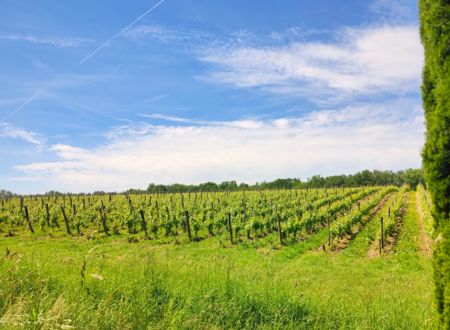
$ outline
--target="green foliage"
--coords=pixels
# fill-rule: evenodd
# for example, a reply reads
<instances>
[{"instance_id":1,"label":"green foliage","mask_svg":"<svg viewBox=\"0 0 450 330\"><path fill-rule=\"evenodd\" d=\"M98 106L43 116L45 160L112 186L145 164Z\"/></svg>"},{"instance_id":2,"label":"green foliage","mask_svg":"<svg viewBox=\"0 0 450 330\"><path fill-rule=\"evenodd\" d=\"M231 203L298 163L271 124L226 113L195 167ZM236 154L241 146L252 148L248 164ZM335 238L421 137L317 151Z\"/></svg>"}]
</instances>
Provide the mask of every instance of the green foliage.
<instances>
[{"instance_id":1,"label":"green foliage","mask_svg":"<svg viewBox=\"0 0 450 330\"><path fill-rule=\"evenodd\" d=\"M340 187L374 186L387 185L394 185L399 186L407 184L414 188L419 184L424 184L424 178L422 169L407 169L395 172L375 170L371 171L365 170L352 175L338 175L323 177L319 175L315 175L303 182L297 178L279 178L273 181L268 182L264 181L251 185L244 183L237 184L237 181L225 181L221 183L208 182L195 185L188 185L176 183L169 185L156 184L152 183L148 186L146 190L132 189L127 190L126 193L132 194L139 193L176 193L199 192L238 191L277 189L325 188Z\"/></svg>"},{"instance_id":2,"label":"green foliage","mask_svg":"<svg viewBox=\"0 0 450 330\"><path fill-rule=\"evenodd\" d=\"M187 228L186 213L188 212L193 239L200 240L213 236L221 236L228 231L227 216L230 212L235 242L252 241L259 239L268 239L278 231L278 219L280 219L283 243L298 243L301 238L320 231L325 224L343 216L353 208L359 213L359 208L355 208L356 204L365 206L368 197L378 192L392 189L392 187L359 187L351 188L275 190L237 192L220 192L172 194L147 194L125 195L121 194L107 195L103 194L87 196L82 195L42 196L32 196L11 198L4 200L0 212L0 232L27 232L27 222L21 208L22 204L28 207L30 223L36 228L40 228L38 235L62 236L69 232L76 235L93 237L101 233L119 235L123 234L138 235L137 239L154 239L168 243L179 237L183 240L189 236ZM62 216L64 208L66 217Z\"/></svg>"},{"instance_id":3,"label":"green foliage","mask_svg":"<svg viewBox=\"0 0 450 330\"><path fill-rule=\"evenodd\" d=\"M422 95L427 127L425 146L423 150L423 160L426 182L433 201L433 214L435 222L435 227L438 238L435 248L434 258L436 287L435 292L438 310L440 314L440 326L444 329L450 329L450 197L450 64L450 0L420 0L421 39L425 50L425 62L423 73Z\"/></svg>"}]
</instances>

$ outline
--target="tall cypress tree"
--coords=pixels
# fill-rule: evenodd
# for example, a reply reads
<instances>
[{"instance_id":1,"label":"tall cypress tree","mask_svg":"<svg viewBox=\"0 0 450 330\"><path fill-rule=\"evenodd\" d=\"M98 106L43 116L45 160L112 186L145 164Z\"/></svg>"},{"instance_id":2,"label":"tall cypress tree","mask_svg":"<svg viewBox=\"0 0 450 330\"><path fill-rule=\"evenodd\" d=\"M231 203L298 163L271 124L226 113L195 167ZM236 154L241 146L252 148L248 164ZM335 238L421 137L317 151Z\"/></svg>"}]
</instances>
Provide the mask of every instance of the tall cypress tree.
<instances>
[{"instance_id":1,"label":"tall cypress tree","mask_svg":"<svg viewBox=\"0 0 450 330\"><path fill-rule=\"evenodd\" d=\"M438 311L440 316L440 329L450 329L450 0L419 0L421 27L420 28L421 38L425 51L425 62L423 70L422 96L426 122L426 140L422 155L426 182L432 197L433 205L434 226L438 234L433 259L434 263L435 293Z\"/></svg>"}]
</instances>

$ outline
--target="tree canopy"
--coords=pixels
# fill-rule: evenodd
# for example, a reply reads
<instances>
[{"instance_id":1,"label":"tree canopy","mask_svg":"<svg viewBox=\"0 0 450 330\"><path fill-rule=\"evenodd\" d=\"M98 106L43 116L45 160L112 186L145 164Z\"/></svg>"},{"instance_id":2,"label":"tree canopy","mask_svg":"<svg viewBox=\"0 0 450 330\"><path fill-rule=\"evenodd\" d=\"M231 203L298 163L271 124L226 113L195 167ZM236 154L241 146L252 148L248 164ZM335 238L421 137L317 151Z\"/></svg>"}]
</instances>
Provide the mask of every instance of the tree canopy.
<instances>
[{"instance_id":1,"label":"tree canopy","mask_svg":"<svg viewBox=\"0 0 450 330\"><path fill-rule=\"evenodd\" d=\"M435 246L434 257L435 293L440 320L440 328L450 329L450 197L450 49L450 0L420 0L420 33L425 52L425 62L423 70L422 96L426 122L426 140L423 152L423 162L425 178L433 201L433 214L435 226L435 230L438 234Z\"/></svg>"}]
</instances>

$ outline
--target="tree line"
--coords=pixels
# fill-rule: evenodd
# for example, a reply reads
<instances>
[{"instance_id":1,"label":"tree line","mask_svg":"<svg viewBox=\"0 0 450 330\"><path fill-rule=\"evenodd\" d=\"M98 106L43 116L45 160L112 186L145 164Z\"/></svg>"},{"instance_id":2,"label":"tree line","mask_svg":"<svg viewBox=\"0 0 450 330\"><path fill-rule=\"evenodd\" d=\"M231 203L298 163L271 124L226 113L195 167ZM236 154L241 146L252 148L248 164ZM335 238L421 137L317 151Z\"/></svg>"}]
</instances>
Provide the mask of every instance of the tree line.
<instances>
[{"instance_id":1,"label":"tree line","mask_svg":"<svg viewBox=\"0 0 450 330\"><path fill-rule=\"evenodd\" d=\"M196 185L192 184L184 184L176 183L167 185L161 184L150 183L146 189L137 189L131 188L122 193L134 194L153 193L172 193L195 192L209 192L232 191L257 190L280 189L324 188L343 187L374 186L379 186L390 185L401 186L407 184L414 188L420 183L425 185L423 171L420 169L408 169L395 172L394 171L364 170L352 175L338 175L323 177L319 175L315 175L303 182L298 178L279 178L273 181L268 181L258 182L254 184L238 183L234 180L230 181L224 181L220 183L210 182L201 183ZM16 196L16 194L6 190L0 190L0 198L6 198ZM46 196L61 196L66 194L61 192L52 190L44 194ZM117 194L118 192L95 191L91 195L96 195Z\"/></svg>"},{"instance_id":2,"label":"tree line","mask_svg":"<svg viewBox=\"0 0 450 330\"><path fill-rule=\"evenodd\" d=\"M404 184L408 184L414 188L420 183L424 184L424 177L421 169L408 169L406 170L396 171L364 170L352 175L338 175L323 177L319 175L312 176L305 181L295 178L280 178L273 181L268 181L258 182L252 185L245 183L238 183L235 181L225 181L220 183L210 182L201 183L196 185L189 185L177 183L167 185L150 183L146 190L136 189L129 189L125 193L170 193L193 192L239 191L248 190L285 189L318 188L347 187L383 185L393 185L400 186Z\"/></svg>"}]
</instances>

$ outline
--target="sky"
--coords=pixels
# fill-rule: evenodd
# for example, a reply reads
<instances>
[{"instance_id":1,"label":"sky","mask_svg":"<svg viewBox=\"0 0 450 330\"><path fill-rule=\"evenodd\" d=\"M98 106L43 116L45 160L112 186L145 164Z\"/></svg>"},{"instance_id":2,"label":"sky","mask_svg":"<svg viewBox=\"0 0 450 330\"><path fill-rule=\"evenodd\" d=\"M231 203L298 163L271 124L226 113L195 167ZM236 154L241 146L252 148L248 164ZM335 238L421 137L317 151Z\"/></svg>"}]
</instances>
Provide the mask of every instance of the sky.
<instances>
[{"instance_id":1,"label":"sky","mask_svg":"<svg viewBox=\"0 0 450 330\"><path fill-rule=\"evenodd\" d=\"M274 1L208 0L64 1L25 1L3 0L0 16L0 188L19 193L40 193L52 190L65 192L120 191L130 188L146 188L150 182L166 184L235 181L251 183L290 177L306 179L314 175L351 174L364 169L396 170L421 167L420 151L424 140L424 119L420 96L421 70L423 62L423 50L419 40L416 2L409 0L298 0Z\"/></svg>"}]
</instances>

